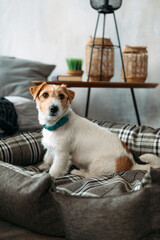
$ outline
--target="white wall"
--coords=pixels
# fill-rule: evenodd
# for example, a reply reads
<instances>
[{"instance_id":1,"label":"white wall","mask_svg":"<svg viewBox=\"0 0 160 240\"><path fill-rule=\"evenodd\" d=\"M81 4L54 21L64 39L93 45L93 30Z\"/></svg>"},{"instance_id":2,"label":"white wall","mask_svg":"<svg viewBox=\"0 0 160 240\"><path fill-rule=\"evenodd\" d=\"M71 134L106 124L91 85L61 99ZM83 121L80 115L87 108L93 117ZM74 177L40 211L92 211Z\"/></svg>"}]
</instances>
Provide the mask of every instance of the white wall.
<instances>
[{"instance_id":1,"label":"white wall","mask_svg":"<svg viewBox=\"0 0 160 240\"><path fill-rule=\"evenodd\" d=\"M53 74L58 74L65 73L67 69L65 61L65 57L78 57L85 58L85 47L90 35L93 35L97 14L90 6L89 0L0 0L0 54L41 61L47 63L55 63L57 66ZM160 0L124 0L121 8L116 13L122 45L123 49L125 44L132 45L144 45L148 46L149 60L149 65L147 82L159 82L160 70L160 17L159 13L160 7ZM129 89L92 89L89 116L91 118L103 119L119 122L124 122L137 123ZM142 123L148 125L155 127L160 127L160 96L160 86L155 89L141 89L135 90L138 105ZM80 115L84 115L85 111L86 95L87 89L73 89L77 92L73 107ZM112 15L106 15L106 37L110 37L113 43L117 43ZM118 50L115 50L115 75L112 81L121 81L120 76L120 59ZM100 25L97 36L101 36L102 24L102 19L100 19Z\"/></svg>"}]
</instances>

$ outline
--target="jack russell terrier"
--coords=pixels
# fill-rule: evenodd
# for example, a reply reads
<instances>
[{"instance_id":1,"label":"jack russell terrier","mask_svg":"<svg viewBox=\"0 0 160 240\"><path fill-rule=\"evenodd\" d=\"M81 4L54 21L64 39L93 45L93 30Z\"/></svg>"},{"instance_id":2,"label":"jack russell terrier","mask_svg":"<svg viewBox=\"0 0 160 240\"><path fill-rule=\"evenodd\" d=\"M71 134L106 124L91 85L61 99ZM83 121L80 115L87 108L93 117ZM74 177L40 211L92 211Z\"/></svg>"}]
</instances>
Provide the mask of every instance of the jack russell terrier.
<instances>
[{"instance_id":1,"label":"jack russell terrier","mask_svg":"<svg viewBox=\"0 0 160 240\"><path fill-rule=\"evenodd\" d=\"M145 154L140 157L143 165L136 163L131 152L123 142L119 139L117 135L112 133L106 129L95 124L86 119L79 116L71 110L71 104L76 92L67 89L65 85L54 85L44 82L40 85L30 87L30 92L36 102L38 110L38 116L40 124L44 126L42 133L43 134L42 143L47 150L44 157L43 162L39 167L42 170L50 168L49 173L56 178L65 174L66 174L71 164L75 165L79 170L75 169L70 173L86 177L109 175L119 172L130 170L147 170L151 167L157 168L160 167L160 158L151 154Z\"/></svg>"}]
</instances>

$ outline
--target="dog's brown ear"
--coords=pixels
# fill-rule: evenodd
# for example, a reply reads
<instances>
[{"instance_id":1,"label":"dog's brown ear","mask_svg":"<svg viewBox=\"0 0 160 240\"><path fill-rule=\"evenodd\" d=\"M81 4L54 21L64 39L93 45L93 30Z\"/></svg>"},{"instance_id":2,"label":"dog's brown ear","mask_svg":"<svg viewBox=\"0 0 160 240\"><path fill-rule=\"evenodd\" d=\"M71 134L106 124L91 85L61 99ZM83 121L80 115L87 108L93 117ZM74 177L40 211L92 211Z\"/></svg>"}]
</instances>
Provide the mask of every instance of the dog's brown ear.
<instances>
[{"instance_id":1,"label":"dog's brown ear","mask_svg":"<svg viewBox=\"0 0 160 240\"><path fill-rule=\"evenodd\" d=\"M33 86L29 88L30 92L32 95L34 99L34 101L37 97L43 86L47 84L48 83L44 82L43 83L37 86Z\"/></svg>"},{"instance_id":2,"label":"dog's brown ear","mask_svg":"<svg viewBox=\"0 0 160 240\"><path fill-rule=\"evenodd\" d=\"M62 84L61 86L66 93L67 93L70 104L71 104L73 99L75 95L75 92L71 90L68 90L65 84Z\"/></svg>"},{"instance_id":3,"label":"dog's brown ear","mask_svg":"<svg viewBox=\"0 0 160 240\"><path fill-rule=\"evenodd\" d=\"M75 95L75 92L71 90L69 90L67 89L68 98L71 105L73 99Z\"/></svg>"}]
</instances>

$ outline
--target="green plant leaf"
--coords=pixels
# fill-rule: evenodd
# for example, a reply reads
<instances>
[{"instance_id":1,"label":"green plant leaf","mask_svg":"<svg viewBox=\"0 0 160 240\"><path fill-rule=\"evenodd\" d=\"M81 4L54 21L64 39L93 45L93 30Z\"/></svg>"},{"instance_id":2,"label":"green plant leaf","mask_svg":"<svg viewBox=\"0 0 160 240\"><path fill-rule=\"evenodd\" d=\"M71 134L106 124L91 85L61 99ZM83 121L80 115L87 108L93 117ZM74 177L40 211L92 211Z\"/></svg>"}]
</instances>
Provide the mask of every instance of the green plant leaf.
<instances>
[{"instance_id":1,"label":"green plant leaf","mask_svg":"<svg viewBox=\"0 0 160 240\"><path fill-rule=\"evenodd\" d=\"M82 70L82 66L83 60L79 58L80 59L76 58L67 58L66 61L67 65L69 70L80 70L81 71Z\"/></svg>"}]
</instances>

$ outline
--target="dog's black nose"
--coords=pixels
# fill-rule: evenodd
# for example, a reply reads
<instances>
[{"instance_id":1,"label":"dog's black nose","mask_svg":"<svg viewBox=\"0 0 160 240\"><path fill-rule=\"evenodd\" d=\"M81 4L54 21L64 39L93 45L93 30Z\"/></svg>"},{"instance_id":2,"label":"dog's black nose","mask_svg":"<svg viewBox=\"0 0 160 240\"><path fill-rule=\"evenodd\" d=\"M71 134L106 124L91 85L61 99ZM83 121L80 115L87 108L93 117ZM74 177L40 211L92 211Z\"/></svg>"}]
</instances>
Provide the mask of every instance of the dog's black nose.
<instances>
[{"instance_id":1,"label":"dog's black nose","mask_svg":"<svg viewBox=\"0 0 160 240\"><path fill-rule=\"evenodd\" d=\"M58 110L58 106L54 105L51 105L50 107L50 111L52 114L57 113Z\"/></svg>"}]
</instances>

